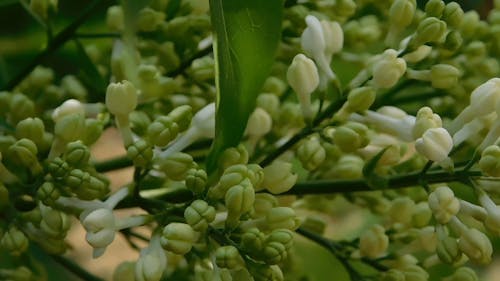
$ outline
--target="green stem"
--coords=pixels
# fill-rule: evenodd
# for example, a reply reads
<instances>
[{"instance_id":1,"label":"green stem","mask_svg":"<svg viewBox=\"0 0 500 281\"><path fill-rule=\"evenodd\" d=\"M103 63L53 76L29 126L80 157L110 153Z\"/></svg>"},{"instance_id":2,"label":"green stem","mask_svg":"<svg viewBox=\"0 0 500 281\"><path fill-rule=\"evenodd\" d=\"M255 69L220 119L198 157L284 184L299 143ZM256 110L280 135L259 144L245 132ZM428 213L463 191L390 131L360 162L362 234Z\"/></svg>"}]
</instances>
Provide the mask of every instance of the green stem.
<instances>
[{"instance_id":1,"label":"green stem","mask_svg":"<svg viewBox=\"0 0 500 281\"><path fill-rule=\"evenodd\" d=\"M101 173L120 169L129 167L133 165L133 162L125 155L115 158L114 158L100 162L95 163L94 166L97 172L101 172Z\"/></svg>"},{"instance_id":2,"label":"green stem","mask_svg":"<svg viewBox=\"0 0 500 281\"><path fill-rule=\"evenodd\" d=\"M205 56L211 53L212 51L212 45L209 46L199 51L191 57L185 61L184 61L175 69L167 73L166 76L174 77L181 74L191 65L193 61L197 59Z\"/></svg>"},{"instance_id":3,"label":"green stem","mask_svg":"<svg viewBox=\"0 0 500 281\"><path fill-rule=\"evenodd\" d=\"M32 72L34 68L40 64L50 56L54 52L71 39L77 30L89 17L97 12L98 8L101 8L100 3L103 0L95 0L90 4L89 4L76 20L55 36L49 43L45 50L40 53L19 73L4 86L1 90L10 91L17 85L27 76Z\"/></svg>"},{"instance_id":4,"label":"green stem","mask_svg":"<svg viewBox=\"0 0 500 281\"><path fill-rule=\"evenodd\" d=\"M88 281L104 281L104 279L102 279L92 274L79 266L79 265L72 261L62 256L56 255L51 255L51 258L69 271L76 275L83 280Z\"/></svg>"},{"instance_id":5,"label":"green stem","mask_svg":"<svg viewBox=\"0 0 500 281\"><path fill-rule=\"evenodd\" d=\"M321 180L298 183L290 190L282 195L295 195L318 194L345 193L349 193L363 191L373 191L374 189L363 179L359 179L353 180L347 179L345 180ZM398 189L416 186L423 181L430 184L453 182L467 182L470 177L482 176L480 171L456 171L455 173L451 174L445 171L440 170L438 171L429 172L424 175L420 172L416 172L403 175L399 175L388 178L387 189Z\"/></svg>"}]
</instances>

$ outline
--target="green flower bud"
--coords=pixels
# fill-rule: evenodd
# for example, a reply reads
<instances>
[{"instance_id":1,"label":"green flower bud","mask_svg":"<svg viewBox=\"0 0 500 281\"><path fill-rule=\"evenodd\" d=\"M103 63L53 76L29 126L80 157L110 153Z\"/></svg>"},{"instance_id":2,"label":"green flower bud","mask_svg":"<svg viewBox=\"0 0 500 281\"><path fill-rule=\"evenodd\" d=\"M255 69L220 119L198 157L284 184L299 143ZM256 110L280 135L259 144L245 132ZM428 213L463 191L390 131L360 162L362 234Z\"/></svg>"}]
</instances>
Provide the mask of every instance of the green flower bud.
<instances>
[{"instance_id":1,"label":"green flower bud","mask_svg":"<svg viewBox=\"0 0 500 281\"><path fill-rule=\"evenodd\" d=\"M303 54L299 54L295 56L287 72L287 78L288 82L293 89L297 94L304 118L308 119L312 118L313 113L311 105L310 96L314 90L318 87L319 83L319 76L318 71L314 62Z\"/></svg>"},{"instance_id":2,"label":"green flower bud","mask_svg":"<svg viewBox=\"0 0 500 281\"><path fill-rule=\"evenodd\" d=\"M442 18L447 24L449 26L453 28L458 28L461 24L463 19L464 13L464 12L458 3L454 2L449 2L446 6L443 12Z\"/></svg>"},{"instance_id":3,"label":"green flower bud","mask_svg":"<svg viewBox=\"0 0 500 281\"><path fill-rule=\"evenodd\" d=\"M245 146L241 144L236 147L232 147L228 148L224 151L220 157L219 162L219 169L221 170L225 170L231 166L241 164L247 164L249 157L248 152L245 147Z\"/></svg>"},{"instance_id":4,"label":"green flower bud","mask_svg":"<svg viewBox=\"0 0 500 281\"><path fill-rule=\"evenodd\" d=\"M409 265L402 269L402 271L405 276L405 280L412 281L427 281L429 278L429 274L422 268L416 265Z\"/></svg>"},{"instance_id":5,"label":"green flower bud","mask_svg":"<svg viewBox=\"0 0 500 281\"><path fill-rule=\"evenodd\" d=\"M376 97L376 90L371 87L359 87L350 91L347 98L347 107L350 112L362 112L369 109L374 102Z\"/></svg>"},{"instance_id":6,"label":"green flower bud","mask_svg":"<svg viewBox=\"0 0 500 281\"><path fill-rule=\"evenodd\" d=\"M281 79L274 76L269 76L266 80L263 86L262 92L267 93L271 93L278 97L282 95L285 91L287 88L287 84Z\"/></svg>"},{"instance_id":7,"label":"green flower bud","mask_svg":"<svg viewBox=\"0 0 500 281\"><path fill-rule=\"evenodd\" d=\"M156 11L148 7L141 9L138 14L137 17L136 21L137 27L140 31L151 32L156 30L159 26L165 19L166 15L164 13Z\"/></svg>"},{"instance_id":8,"label":"green flower bud","mask_svg":"<svg viewBox=\"0 0 500 281\"><path fill-rule=\"evenodd\" d=\"M355 2L352 0L339 0L335 2L334 10L337 15L342 18L348 18L353 15L356 11L357 6Z\"/></svg>"},{"instance_id":9,"label":"green flower bud","mask_svg":"<svg viewBox=\"0 0 500 281\"><path fill-rule=\"evenodd\" d=\"M272 119L270 115L262 108L256 107L250 116L247 125L246 132L251 138L255 138L257 139L265 135L271 131L272 127Z\"/></svg>"},{"instance_id":10,"label":"green flower bud","mask_svg":"<svg viewBox=\"0 0 500 281\"><path fill-rule=\"evenodd\" d=\"M261 93L257 98L257 107L264 109L267 112L274 118L278 116L279 112L280 101L278 97L274 94L268 93Z\"/></svg>"},{"instance_id":11,"label":"green flower bud","mask_svg":"<svg viewBox=\"0 0 500 281\"><path fill-rule=\"evenodd\" d=\"M432 128L425 131L422 136L415 141L415 148L417 152L429 160L440 163L440 162L444 162L449 159L448 155L453 147L453 142L452 138L447 130L443 128Z\"/></svg>"},{"instance_id":12,"label":"green flower bud","mask_svg":"<svg viewBox=\"0 0 500 281\"><path fill-rule=\"evenodd\" d=\"M233 246L223 246L218 248L215 252L215 261L218 267L225 268L233 270L241 268L245 266L245 263L243 259L239 253L237 248Z\"/></svg>"},{"instance_id":13,"label":"green flower bud","mask_svg":"<svg viewBox=\"0 0 500 281\"><path fill-rule=\"evenodd\" d=\"M201 194L205 191L207 180L207 174L205 170L196 168L192 168L187 171L185 179L185 186L195 194Z\"/></svg>"},{"instance_id":14,"label":"green flower bud","mask_svg":"<svg viewBox=\"0 0 500 281\"><path fill-rule=\"evenodd\" d=\"M42 120L38 118L27 118L17 123L15 133L16 138L20 139L24 138L29 139L35 143L40 144L43 140L45 129L44 125Z\"/></svg>"},{"instance_id":15,"label":"green flower bud","mask_svg":"<svg viewBox=\"0 0 500 281\"><path fill-rule=\"evenodd\" d=\"M88 173L79 169L74 169L69 172L69 173L65 178L64 180L65 184L73 190L76 190L85 186L90 182L90 177L92 176Z\"/></svg>"},{"instance_id":16,"label":"green flower bud","mask_svg":"<svg viewBox=\"0 0 500 281\"><path fill-rule=\"evenodd\" d=\"M50 206L54 206L55 202L60 196L61 195L59 191L52 182L46 182L41 185L37 191L37 198L45 205Z\"/></svg>"},{"instance_id":17,"label":"green flower bud","mask_svg":"<svg viewBox=\"0 0 500 281\"><path fill-rule=\"evenodd\" d=\"M333 175L340 178L353 179L362 177L362 170L364 166L364 160L360 157L356 155L351 155L347 154L342 156L332 170Z\"/></svg>"},{"instance_id":18,"label":"green flower bud","mask_svg":"<svg viewBox=\"0 0 500 281\"><path fill-rule=\"evenodd\" d=\"M83 200L91 200L101 198L106 195L109 191L109 182L103 178L94 176L89 176L87 181L84 181L82 185L78 188L72 190L77 196L79 198Z\"/></svg>"},{"instance_id":19,"label":"green flower bud","mask_svg":"<svg viewBox=\"0 0 500 281\"><path fill-rule=\"evenodd\" d=\"M85 129L85 120L82 114L70 114L62 117L58 119L55 123L54 133L56 137L60 139L64 143L66 143L78 140L83 134Z\"/></svg>"},{"instance_id":20,"label":"green flower bud","mask_svg":"<svg viewBox=\"0 0 500 281\"><path fill-rule=\"evenodd\" d=\"M262 259L266 264L273 265L277 264L283 261L287 258L288 254L286 247L281 243L273 241L267 241L266 239L261 255Z\"/></svg>"},{"instance_id":21,"label":"green flower bud","mask_svg":"<svg viewBox=\"0 0 500 281\"><path fill-rule=\"evenodd\" d=\"M334 142L342 151L347 152L353 152L360 148L364 147L369 144L368 131L368 127L363 124L354 122L350 122L345 125L338 127L334 132L332 137Z\"/></svg>"},{"instance_id":22,"label":"green flower bud","mask_svg":"<svg viewBox=\"0 0 500 281\"><path fill-rule=\"evenodd\" d=\"M208 224L212 222L215 218L216 213L215 208L209 205L206 201L200 200L195 200L185 209L184 214L187 223L196 231L201 232L208 228Z\"/></svg>"},{"instance_id":23,"label":"green flower bud","mask_svg":"<svg viewBox=\"0 0 500 281\"><path fill-rule=\"evenodd\" d=\"M240 245L241 247L244 251L249 253L254 257L260 254L262 250L264 243L265 239L265 235L257 228L251 228L247 230L242 234L241 239Z\"/></svg>"},{"instance_id":24,"label":"green flower bud","mask_svg":"<svg viewBox=\"0 0 500 281\"><path fill-rule=\"evenodd\" d=\"M391 49L387 49L380 55L378 57L372 65L371 70L373 76L372 81L374 86L378 88L390 88L394 86L399 80L406 71L406 61L403 59L398 57L397 51Z\"/></svg>"},{"instance_id":25,"label":"green flower bud","mask_svg":"<svg viewBox=\"0 0 500 281\"><path fill-rule=\"evenodd\" d=\"M106 19L106 23L107 25L111 30L120 31L124 29L124 13L122 8L119 4L114 6L110 6L107 11Z\"/></svg>"},{"instance_id":26,"label":"green flower bud","mask_svg":"<svg viewBox=\"0 0 500 281\"><path fill-rule=\"evenodd\" d=\"M47 166L47 169L53 178L59 180L65 177L70 172L70 168L67 162L62 159L58 157L50 161Z\"/></svg>"},{"instance_id":27,"label":"green flower bud","mask_svg":"<svg viewBox=\"0 0 500 281\"><path fill-rule=\"evenodd\" d=\"M321 217L317 216L308 216L306 218L301 225L301 228L317 234L322 235L324 232L326 228L326 223Z\"/></svg>"},{"instance_id":28,"label":"green flower bud","mask_svg":"<svg viewBox=\"0 0 500 281\"><path fill-rule=\"evenodd\" d=\"M126 261L121 263L115 268L115 269L113 273L112 280L115 281L136 281L135 278L135 267L136 263L131 261Z\"/></svg>"},{"instance_id":29,"label":"green flower bud","mask_svg":"<svg viewBox=\"0 0 500 281\"><path fill-rule=\"evenodd\" d=\"M118 115L122 116L130 114L134 110L137 105L137 90L131 82L125 80L118 83L112 83L108 86L106 94L106 105L109 111L114 115Z\"/></svg>"},{"instance_id":30,"label":"green flower bud","mask_svg":"<svg viewBox=\"0 0 500 281\"><path fill-rule=\"evenodd\" d=\"M177 223L173 222L164 227L160 241L162 246L165 250L170 251L176 254L180 255L184 255L188 253L198 238L198 234L194 231L190 225L182 223Z\"/></svg>"},{"instance_id":31,"label":"green flower bud","mask_svg":"<svg viewBox=\"0 0 500 281\"><path fill-rule=\"evenodd\" d=\"M434 113L430 107L421 107L417 113L415 124L412 130L413 138L416 139L420 138L428 129L442 127L442 121L439 115Z\"/></svg>"},{"instance_id":32,"label":"green flower bud","mask_svg":"<svg viewBox=\"0 0 500 281\"><path fill-rule=\"evenodd\" d=\"M287 229L276 229L271 232L271 233L266 239L266 243L273 242L278 242L285 246L286 249L289 250L292 248L293 244L293 232Z\"/></svg>"},{"instance_id":33,"label":"green flower bud","mask_svg":"<svg viewBox=\"0 0 500 281\"><path fill-rule=\"evenodd\" d=\"M215 199L220 199L224 197L228 189L234 186L242 183L243 181L248 179L256 190L262 183L264 175L262 168L256 164L252 164L248 165L239 164L237 165L233 165L226 169L216 185L209 190L208 197Z\"/></svg>"},{"instance_id":34,"label":"green flower bud","mask_svg":"<svg viewBox=\"0 0 500 281\"><path fill-rule=\"evenodd\" d=\"M447 236L445 237L441 237L438 241L437 247L436 251L439 258L442 262L449 264L454 264L458 262L462 257L462 253L459 248L457 239Z\"/></svg>"},{"instance_id":35,"label":"green flower bud","mask_svg":"<svg viewBox=\"0 0 500 281\"><path fill-rule=\"evenodd\" d=\"M429 18L430 17L440 18L445 8L445 3L441 0L430 0L426 3L425 8L425 12Z\"/></svg>"},{"instance_id":36,"label":"green flower bud","mask_svg":"<svg viewBox=\"0 0 500 281\"><path fill-rule=\"evenodd\" d=\"M10 109L16 109L8 111L11 123L16 124L20 121L30 117L35 117L35 107L34 102L24 95L17 93L11 96L10 101L10 106L9 104Z\"/></svg>"},{"instance_id":37,"label":"green flower bud","mask_svg":"<svg viewBox=\"0 0 500 281\"><path fill-rule=\"evenodd\" d=\"M231 228L237 226L240 216L250 211L253 206L255 198L255 191L251 183L247 178L237 185L235 185L228 189L225 195L225 203L228 213L226 221L226 225Z\"/></svg>"},{"instance_id":38,"label":"green flower bud","mask_svg":"<svg viewBox=\"0 0 500 281\"><path fill-rule=\"evenodd\" d=\"M67 144L65 153L64 158L68 164L74 167L82 167L87 166L90 158L90 152L87 146L84 145L82 141L76 141Z\"/></svg>"},{"instance_id":39,"label":"green flower bud","mask_svg":"<svg viewBox=\"0 0 500 281\"><path fill-rule=\"evenodd\" d=\"M36 145L31 140L27 139L20 139L9 148L7 154L9 160L18 165L29 168L34 176L35 175L42 172L42 168L37 158L38 150Z\"/></svg>"},{"instance_id":40,"label":"green flower bud","mask_svg":"<svg viewBox=\"0 0 500 281\"><path fill-rule=\"evenodd\" d=\"M429 206L433 213L436 220L441 224L445 224L449 222L451 218L457 214L460 208L460 203L454 195L453 191L447 186L440 186L432 192L429 196L428 200Z\"/></svg>"},{"instance_id":41,"label":"green flower bud","mask_svg":"<svg viewBox=\"0 0 500 281\"><path fill-rule=\"evenodd\" d=\"M439 89L446 89L455 86L458 81L460 75L460 71L452 65L444 64L437 64L432 66L430 70L430 79L432 87Z\"/></svg>"},{"instance_id":42,"label":"green flower bud","mask_svg":"<svg viewBox=\"0 0 500 281\"><path fill-rule=\"evenodd\" d=\"M149 165L153 158L153 152L152 148L149 143L147 143L144 139L140 139L135 142L127 147L127 155L129 159L131 159L136 167L145 167Z\"/></svg>"},{"instance_id":43,"label":"green flower bud","mask_svg":"<svg viewBox=\"0 0 500 281\"><path fill-rule=\"evenodd\" d=\"M145 112L141 111L134 111L129 114L130 124L131 130L136 134L140 136L142 136L146 134L149 126L151 123L151 121L149 117Z\"/></svg>"},{"instance_id":44,"label":"green flower bud","mask_svg":"<svg viewBox=\"0 0 500 281\"><path fill-rule=\"evenodd\" d=\"M481 265L485 265L490 263L491 261L493 249L492 250L492 245L489 239L485 234L478 230L474 228L468 228L462 232L459 241L459 247L462 252L474 263Z\"/></svg>"},{"instance_id":45,"label":"green flower bud","mask_svg":"<svg viewBox=\"0 0 500 281\"><path fill-rule=\"evenodd\" d=\"M102 133L103 129L103 125L102 121L89 118L85 120L85 129L83 134L80 139L82 140L85 145L89 146L95 143L100 137Z\"/></svg>"},{"instance_id":46,"label":"green flower bud","mask_svg":"<svg viewBox=\"0 0 500 281\"><path fill-rule=\"evenodd\" d=\"M447 281L479 281L479 279L475 271L472 269L468 267L460 267L450 276L442 280Z\"/></svg>"},{"instance_id":47,"label":"green flower bud","mask_svg":"<svg viewBox=\"0 0 500 281\"><path fill-rule=\"evenodd\" d=\"M452 30L447 34L443 44L442 47L453 54L454 53L459 50L462 45L463 41L462 35L458 31Z\"/></svg>"},{"instance_id":48,"label":"green flower bud","mask_svg":"<svg viewBox=\"0 0 500 281\"><path fill-rule=\"evenodd\" d=\"M432 47L426 45L422 45L415 50L409 53L404 55L403 58L407 63L417 63L429 56L432 50Z\"/></svg>"},{"instance_id":49,"label":"green flower bud","mask_svg":"<svg viewBox=\"0 0 500 281\"><path fill-rule=\"evenodd\" d=\"M486 174L493 177L500 177L500 147L497 145L492 145L487 147L487 148L483 150L479 164L480 169Z\"/></svg>"},{"instance_id":50,"label":"green flower bud","mask_svg":"<svg viewBox=\"0 0 500 281\"><path fill-rule=\"evenodd\" d=\"M185 179L188 171L195 166L195 162L193 160L192 156L188 154L180 152L177 152L164 159L160 159L158 163L161 171L165 173L168 178L179 181Z\"/></svg>"},{"instance_id":51,"label":"green flower bud","mask_svg":"<svg viewBox=\"0 0 500 281\"><path fill-rule=\"evenodd\" d=\"M71 226L71 220L66 214L62 212L40 204L40 208L42 219L40 223L40 229L46 234L50 237L56 239L62 239L66 236L67 232Z\"/></svg>"},{"instance_id":52,"label":"green flower bud","mask_svg":"<svg viewBox=\"0 0 500 281\"><path fill-rule=\"evenodd\" d=\"M470 58L474 59L475 58L481 58L481 59L486 55L487 51L487 49L485 43L480 41L472 41L467 45L463 51L464 54Z\"/></svg>"},{"instance_id":53,"label":"green flower bud","mask_svg":"<svg viewBox=\"0 0 500 281\"><path fill-rule=\"evenodd\" d=\"M418 228L422 228L428 225L429 225L430 220L432 217L432 212L427 202L420 202L415 205L413 212L411 225Z\"/></svg>"},{"instance_id":54,"label":"green flower bud","mask_svg":"<svg viewBox=\"0 0 500 281\"><path fill-rule=\"evenodd\" d=\"M439 42L444 35L447 29L446 23L434 17L428 17L420 22L415 33L411 39L409 45L413 50L420 46L427 43L434 43Z\"/></svg>"},{"instance_id":55,"label":"green flower bud","mask_svg":"<svg viewBox=\"0 0 500 281\"><path fill-rule=\"evenodd\" d=\"M169 116L160 116L153 121L148 127L147 133L148 137L153 143L155 145L163 147L170 143L174 139L176 138L180 130L178 124L173 121Z\"/></svg>"},{"instance_id":56,"label":"green flower bud","mask_svg":"<svg viewBox=\"0 0 500 281\"><path fill-rule=\"evenodd\" d=\"M12 146L17 140L16 138L10 135L3 135L5 136L0 136L0 152L5 154L10 146Z\"/></svg>"},{"instance_id":57,"label":"green flower bud","mask_svg":"<svg viewBox=\"0 0 500 281\"><path fill-rule=\"evenodd\" d=\"M61 80L61 88L66 92L64 96L74 98L78 100L83 100L85 99L87 95L87 91L80 81L74 76L72 75L65 75Z\"/></svg>"},{"instance_id":58,"label":"green flower bud","mask_svg":"<svg viewBox=\"0 0 500 281\"><path fill-rule=\"evenodd\" d=\"M377 258L382 256L386 253L389 243L389 238L385 233L385 229L380 225L376 224L369 229L361 235L359 244L360 254L363 256L371 258Z\"/></svg>"},{"instance_id":59,"label":"green flower bud","mask_svg":"<svg viewBox=\"0 0 500 281\"><path fill-rule=\"evenodd\" d=\"M298 177L297 174L292 173L292 164L287 162L276 160L271 165L267 166L263 169L264 175L264 179L262 185L265 188L269 191L274 194L279 194L287 191L291 189L296 182Z\"/></svg>"},{"instance_id":60,"label":"green flower bud","mask_svg":"<svg viewBox=\"0 0 500 281\"><path fill-rule=\"evenodd\" d=\"M193 116L192 110L191 106L187 105L182 105L173 109L168 115L174 122L176 122L179 128L179 131L184 131L188 129L191 123Z\"/></svg>"},{"instance_id":61,"label":"green flower bud","mask_svg":"<svg viewBox=\"0 0 500 281\"><path fill-rule=\"evenodd\" d=\"M300 226L300 222L296 215L294 209L287 207L274 207L267 213L265 218L266 226L267 227L272 230L277 229L284 229L295 230Z\"/></svg>"},{"instance_id":62,"label":"green flower bud","mask_svg":"<svg viewBox=\"0 0 500 281\"><path fill-rule=\"evenodd\" d=\"M215 73L214 74L215 66L214 68L215 63L213 58L206 56L199 59L194 60L191 65L191 69L189 71L190 76L199 82L205 82L210 81L214 79Z\"/></svg>"},{"instance_id":63,"label":"green flower bud","mask_svg":"<svg viewBox=\"0 0 500 281\"><path fill-rule=\"evenodd\" d=\"M302 142L302 143L297 150L297 156L300 161L305 169L312 171L318 168L322 164L326 157L326 153L324 148L322 147L320 142L318 138L314 137L310 137Z\"/></svg>"},{"instance_id":64,"label":"green flower bud","mask_svg":"<svg viewBox=\"0 0 500 281\"><path fill-rule=\"evenodd\" d=\"M412 23L412 22L416 7L416 0L397 0L392 3L389 12L389 23L391 27L396 26L399 30L403 30Z\"/></svg>"},{"instance_id":65,"label":"green flower bud","mask_svg":"<svg viewBox=\"0 0 500 281\"><path fill-rule=\"evenodd\" d=\"M0 247L10 253L11 255L18 256L27 250L29 243L28 238L24 234L24 233L19 230L14 226L11 226L7 232L3 236L0 241Z\"/></svg>"}]
</instances>

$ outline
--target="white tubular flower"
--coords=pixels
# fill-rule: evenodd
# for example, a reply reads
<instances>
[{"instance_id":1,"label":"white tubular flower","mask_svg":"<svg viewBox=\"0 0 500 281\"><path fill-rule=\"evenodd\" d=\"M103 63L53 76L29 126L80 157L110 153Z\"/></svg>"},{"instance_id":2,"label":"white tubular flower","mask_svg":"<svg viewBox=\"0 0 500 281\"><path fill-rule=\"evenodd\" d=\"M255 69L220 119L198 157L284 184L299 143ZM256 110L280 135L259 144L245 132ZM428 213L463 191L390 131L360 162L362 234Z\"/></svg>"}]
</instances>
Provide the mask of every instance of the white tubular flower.
<instances>
[{"instance_id":1,"label":"white tubular flower","mask_svg":"<svg viewBox=\"0 0 500 281\"><path fill-rule=\"evenodd\" d=\"M438 163L442 163L448 159L448 153L452 150L453 146L453 141L450 135L446 129L442 128L431 128L426 131L422 136L415 141L415 147L416 151L428 159Z\"/></svg>"},{"instance_id":2,"label":"white tubular flower","mask_svg":"<svg viewBox=\"0 0 500 281\"><path fill-rule=\"evenodd\" d=\"M191 125L187 131L177 139L164 151L159 154L158 157L164 159L176 152L179 152L190 145L194 142L202 138L214 138L215 134L215 118L216 110L215 103L210 103L198 111L192 118Z\"/></svg>"},{"instance_id":3,"label":"white tubular flower","mask_svg":"<svg viewBox=\"0 0 500 281\"><path fill-rule=\"evenodd\" d=\"M115 206L128 195L128 188L124 187L112 195L104 202L96 200L88 201L83 200L73 197L61 197L57 199L56 204L69 208L76 208L82 210L80 214L80 221L87 232L86 237L87 241L94 249L93 254L93 258L100 257L104 252L107 246L114 240L115 232L122 229L143 225L149 221L150 216L133 216L125 218L116 218L113 213Z\"/></svg>"},{"instance_id":4,"label":"white tubular flower","mask_svg":"<svg viewBox=\"0 0 500 281\"><path fill-rule=\"evenodd\" d=\"M483 206L487 213L486 219L484 221L484 225L492 232L496 235L500 235L500 207L495 204L495 203L485 191L479 187L475 187L478 194L478 199L482 207Z\"/></svg>"},{"instance_id":5,"label":"white tubular flower","mask_svg":"<svg viewBox=\"0 0 500 281\"><path fill-rule=\"evenodd\" d=\"M460 202L455 196L452 190L447 186L440 186L429 195L428 200L429 206L432 211L435 218L440 224L445 224L449 222L453 216L454 216L459 212L460 208Z\"/></svg>"},{"instance_id":6,"label":"white tubular flower","mask_svg":"<svg viewBox=\"0 0 500 281\"><path fill-rule=\"evenodd\" d=\"M391 49L387 49L380 55L376 57L374 62L371 68L372 76L373 74L372 82L375 87L382 88L391 88L396 84L406 71L406 61L403 59L398 57L397 51Z\"/></svg>"},{"instance_id":7,"label":"white tubular flower","mask_svg":"<svg viewBox=\"0 0 500 281\"><path fill-rule=\"evenodd\" d=\"M78 114L85 115L85 108L83 104L79 101L75 99L69 99L64 102L52 112L52 120L55 122L66 116L70 114Z\"/></svg>"},{"instance_id":8,"label":"white tubular flower","mask_svg":"<svg viewBox=\"0 0 500 281\"><path fill-rule=\"evenodd\" d=\"M313 92L319 85L319 77L317 68L313 61L302 54L297 54L294 58L291 65L289 67L287 73L287 78L288 82L292 88L296 93L300 104L303 115L306 120L312 119L313 113L311 106L311 100L310 96Z\"/></svg>"},{"instance_id":9,"label":"white tubular flower","mask_svg":"<svg viewBox=\"0 0 500 281\"><path fill-rule=\"evenodd\" d=\"M454 146L458 146L465 141L472 138L473 136L477 136L482 129L486 128L490 128L493 123L496 120L497 116L495 112L491 113L482 117L478 117L466 124L455 133L453 135L453 140Z\"/></svg>"},{"instance_id":10,"label":"white tubular flower","mask_svg":"<svg viewBox=\"0 0 500 281\"><path fill-rule=\"evenodd\" d=\"M485 265L491 263L492 254L493 250L491 242L487 236L482 232L474 228L469 228L462 223L455 215L450 221L449 224L454 230L454 231L460 235L459 242L459 249L474 263L481 265Z\"/></svg>"},{"instance_id":11,"label":"white tubular flower","mask_svg":"<svg viewBox=\"0 0 500 281\"><path fill-rule=\"evenodd\" d=\"M133 143L132 132L129 123L129 114L137 107L138 97L137 90L131 82L124 80L123 82L115 83L111 83L108 87L106 93L106 106L110 112L115 116L117 126L120 131L125 146L127 147Z\"/></svg>"},{"instance_id":12,"label":"white tubular flower","mask_svg":"<svg viewBox=\"0 0 500 281\"><path fill-rule=\"evenodd\" d=\"M161 246L160 241L160 235L155 234L151 239L150 243L148 247L141 250L140 256L135 266L135 281L159 281L161 278L167 266L167 259L166 255Z\"/></svg>"},{"instance_id":13,"label":"white tubular flower","mask_svg":"<svg viewBox=\"0 0 500 281\"><path fill-rule=\"evenodd\" d=\"M478 117L484 116L489 114L495 111L495 107L500 100L500 78L492 78L472 91L470 98L470 105L468 106L453 120L448 129L453 134L459 130L464 124L468 123L474 119Z\"/></svg>"},{"instance_id":14,"label":"white tubular flower","mask_svg":"<svg viewBox=\"0 0 500 281\"><path fill-rule=\"evenodd\" d=\"M413 137L412 130L416 120L414 116L408 114L402 110L396 107L390 106L385 106L381 108L376 112L369 110L366 111L364 116L357 114L351 114L350 120L369 124L375 126L379 130L397 137L403 141L409 142L414 140Z\"/></svg>"},{"instance_id":15,"label":"white tubular flower","mask_svg":"<svg viewBox=\"0 0 500 281\"><path fill-rule=\"evenodd\" d=\"M488 133L482 142L477 149L480 151L482 151L488 147L489 146L495 144L495 143L500 137L500 98L499 98L496 105L496 109L495 107L497 117L495 120Z\"/></svg>"},{"instance_id":16,"label":"white tubular flower","mask_svg":"<svg viewBox=\"0 0 500 281\"><path fill-rule=\"evenodd\" d=\"M298 176L291 171L292 165L291 163L276 160L271 165L267 166L263 169L264 173L264 179L262 185L264 187L273 194L277 194L285 192L292 188L295 183L296 183Z\"/></svg>"}]
</instances>

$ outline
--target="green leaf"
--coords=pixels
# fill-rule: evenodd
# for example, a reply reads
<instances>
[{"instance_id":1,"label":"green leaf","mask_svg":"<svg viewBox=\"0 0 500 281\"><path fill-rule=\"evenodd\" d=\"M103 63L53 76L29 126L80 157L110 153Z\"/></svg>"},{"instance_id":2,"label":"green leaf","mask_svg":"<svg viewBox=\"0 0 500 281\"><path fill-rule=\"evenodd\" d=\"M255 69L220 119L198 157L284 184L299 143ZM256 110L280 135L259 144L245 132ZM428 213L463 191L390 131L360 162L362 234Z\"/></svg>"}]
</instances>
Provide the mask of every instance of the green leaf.
<instances>
[{"instance_id":1,"label":"green leaf","mask_svg":"<svg viewBox=\"0 0 500 281\"><path fill-rule=\"evenodd\" d=\"M391 146L387 146L376 154L376 155L367 162L363 168L363 175L368 185L374 189L380 189L387 188L389 183L388 179L383 177L379 176L375 171L377 164L380 160L384 154L390 147Z\"/></svg>"},{"instance_id":2,"label":"green leaf","mask_svg":"<svg viewBox=\"0 0 500 281\"><path fill-rule=\"evenodd\" d=\"M207 163L209 174L215 170L218 158L224 149L238 145L245 130L248 118L255 107L256 99L266 78L269 75L280 39L283 8L283 0L210 0L210 8L214 37L214 54L216 62L217 111L216 116L216 136Z\"/></svg>"}]
</instances>

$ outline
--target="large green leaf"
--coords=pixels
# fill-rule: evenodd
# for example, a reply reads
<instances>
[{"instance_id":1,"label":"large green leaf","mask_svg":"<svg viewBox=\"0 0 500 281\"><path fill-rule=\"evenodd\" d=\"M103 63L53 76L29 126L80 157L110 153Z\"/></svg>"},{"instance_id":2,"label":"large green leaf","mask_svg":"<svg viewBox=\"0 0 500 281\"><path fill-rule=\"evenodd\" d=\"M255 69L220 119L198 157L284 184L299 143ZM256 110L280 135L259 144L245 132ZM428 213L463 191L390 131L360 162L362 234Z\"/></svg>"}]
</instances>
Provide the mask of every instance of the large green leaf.
<instances>
[{"instance_id":1,"label":"large green leaf","mask_svg":"<svg viewBox=\"0 0 500 281\"><path fill-rule=\"evenodd\" d=\"M217 165L217 160L223 150L229 147L235 146L240 142L246 126L248 118L255 107L256 98L266 78L269 74L280 38L283 7L283 0L210 0L211 18L214 36L214 52L216 63L217 109L216 120L216 136L208 159L207 168L209 172L213 172Z\"/></svg>"}]
</instances>

